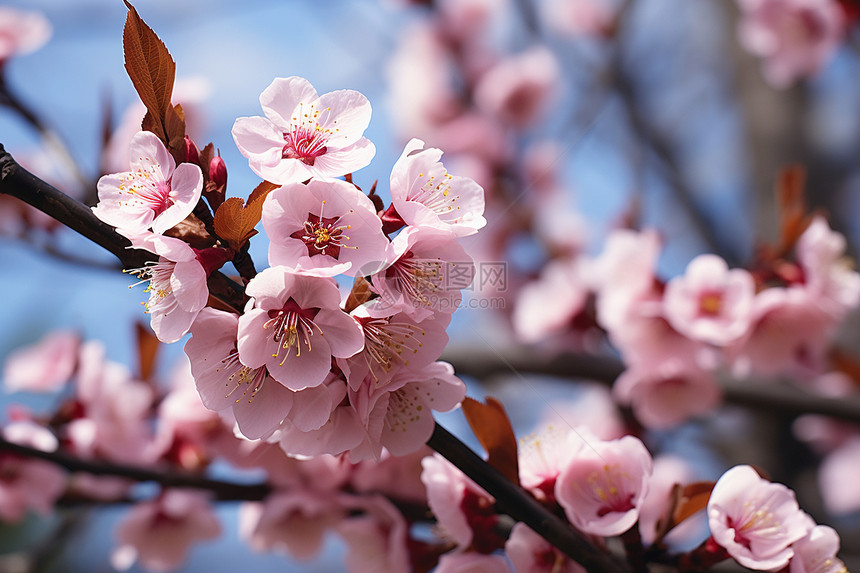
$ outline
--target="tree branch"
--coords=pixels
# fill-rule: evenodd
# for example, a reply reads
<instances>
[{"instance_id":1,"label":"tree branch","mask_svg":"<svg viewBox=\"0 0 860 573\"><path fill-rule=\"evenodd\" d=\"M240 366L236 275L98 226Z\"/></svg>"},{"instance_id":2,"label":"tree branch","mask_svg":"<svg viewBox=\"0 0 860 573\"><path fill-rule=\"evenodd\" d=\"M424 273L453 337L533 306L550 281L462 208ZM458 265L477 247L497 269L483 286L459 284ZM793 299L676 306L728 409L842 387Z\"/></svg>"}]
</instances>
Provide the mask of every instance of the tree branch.
<instances>
[{"instance_id":1,"label":"tree branch","mask_svg":"<svg viewBox=\"0 0 860 573\"><path fill-rule=\"evenodd\" d=\"M23 456L41 459L61 466L72 472L78 471L99 475L108 475L126 478L140 482L155 482L164 487L183 487L210 490L218 500L232 500L255 501L263 499L272 491L268 484L254 484L248 485L209 479L198 475L165 470L155 471L149 469L90 460L85 460L60 452L47 452L33 448L12 443L0 438L0 451Z\"/></svg>"},{"instance_id":2,"label":"tree branch","mask_svg":"<svg viewBox=\"0 0 860 573\"><path fill-rule=\"evenodd\" d=\"M503 361L496 352L488 352L473 348L461 348L457 350L446 349L441 358L453 364L457 373L475 377L485 383L491 383L496 376L514 373L553 376L565 378L582 378L611 385L626 368L622 362L614 358L570 353L543 357L531 351L508 349L501 353ZM860 423L860 396L833 398L816 395L802 390L785 381L756 383L749 380L736 380L724 377L720 382L727 403L758 409L765 409L787 415L818 414L852 422Z\"/></svg>"},{"instance_id":3,"label":"tree branch","mask_svg":"<svg viewBox=\"0 0 860 573\"><path fill-rule=\"evenodd\" d=\"M591 572L626 572L630 570L627 566L610 555L599 550L577 531L554 515L521 489L504 477L453 435L437 423L428 445L442 455L495 498L500 509L514 519L524 523L565 554Z\"/></svg>"}]
</instances>

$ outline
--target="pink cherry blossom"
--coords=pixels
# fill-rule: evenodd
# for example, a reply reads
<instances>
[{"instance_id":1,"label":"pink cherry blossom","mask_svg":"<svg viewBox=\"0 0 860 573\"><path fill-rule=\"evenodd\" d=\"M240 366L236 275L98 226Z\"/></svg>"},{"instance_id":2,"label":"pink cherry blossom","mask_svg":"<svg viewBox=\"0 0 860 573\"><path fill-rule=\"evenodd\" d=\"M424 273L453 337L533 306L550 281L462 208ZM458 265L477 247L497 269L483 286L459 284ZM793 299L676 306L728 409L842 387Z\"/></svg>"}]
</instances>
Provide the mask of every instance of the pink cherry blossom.
<instances>
[{"instance_id":1,"label":"pink cherry blossom","mask_svg":"<svg viewBox=\"0 0 860 573\"><path fill-rule=\"evenodd\" d=\"M810 293L810 297L837 319L841 319L849 311L860 305L860 275L850 267L850 263L845 257L846 241L844 236L831 230L825 219L820 215L815 217L799 239L796 246L797 259L803 269L805 287Z\"/></svg>"},{"instance_id":2,"label":"pink cherry blossom","mask_svg":"<svg viewBox=\"0 0 860 573\"><path fill-rule=\"evenodd\" d=\"M269 264L283 266L297 273L318 276L332 276L342 273L351 276L372 274L378 270L385 258L389 242L382 232L382 224L370 199L351 184L340 180L324 181L313 179L306 185L299 183L288 184L271 192L264 203L262 221L270 240Z\"/></svg>"},{"instance_id":3,"label":"pink cherry blossom","mask_svg":"<svg viewBox=\"0 0 860 573\"><path fill-rule=\"evenodd\" d=\"M294 76L287 78L277 78L261 93L260 102L266 117L241 117L235 121L232 131L234 140L241 153L248 158L251 169L265 180L282 185L301 182L314 177L326 179L353 172L369 164L375 153L375 148L371 142L362 136L370 121L371 107L366 97L354 90L339 90L319 96L307 79Z\"/></svg>"},{"instance_id":4,"label":"pink cherry blossom","mask_svg":"<svg viewBox=\"0 0 860 573\"><path fill-rule=\"evenodd\" d=\"M347 400L347 386L345 380L333 373L329 373L322 384L304 389L295 393L292 414L285 419L276 435L280 446L288 455L306 457L324 454L337 455L357 446L364 438L366 432L359 417Z\"/></svg>"},{"instance_id":5,"label":"pink cherry blossom","mask_svg":"<svg viewBox=\"0 0 860 573\"><path fill-rule=\"evenodd\" d=\"M740 41L744 48L763 59L765 77L769 83L778 88L785 88L798 79L813 76L828 62L838 46L844 30L844 14L835 0L738 0L743 15L739 24Z\"/></svg>"},{"instance_id":6,"label":"pink cherry blossom","mask_svg":"<svg viewBox=\"0 0 860 573\"><path fill-rule=\"evenodd\" d=\"M807 517L799 508L793 491L781 484L770 482L762 478L748 465L734 467L723 474L712 490L707 509L710 530L714 540L743 566L759 570L777 570L787 565L793 554L792 544L806 536L810 529Z\"/></svg>"},{"instance_id":7,"label":"pink cherry blossom","mask_svg":"<svg viewBox=\"0 0 860 573\"><path fill-rule=\"evenodd\" d=\"M241 433L249 439L264 438L274 432L291 410L295 393L288 389L268 375L265 367L250 368L241 362L237 351L238 315L207 308L202 310L191 328L192 336L184 347L191 363L191 370L201 399L206 408L216 411L231 409Z\"/></svg>"},{"instance_id":8,"label":"pink cherry blossom","mask_svg":"<svg viewBox=\"0 0 860 573\"><path fill-rule=\"evenodd\" d=\"M197 542L217 538L221 533L221 527L212 509L206 493L194 490L168 489L153 500L136 504L117 527L115 534L120 544L110 560L116 569L128 569L136 560L143 567L151 571L165 572L177 569L184 563L191 545Z\"/></svg>"},{"instance_id":9,"label":"pink cherry blossom","mask_svg":"<svg viewBox=\"0 0 860 573\"><path fill-rule=\"evenodd\" d=\"M377 388L373 383L367 383L357 390L350 392L350 400L366 427L364 444L350 450L350 460L356 461L370 457L378 460L383 446L395 456L403 455L416 451L429 440L434 428L433 411L449 411L461 403L465 397L466 389L465 384L455 376L453 366L444 362L435 362L420 369L406 369L398 371L387 386Z\"/></svg>"},{"instance_id":10,"label":"pink cherry blossom","mask_svg":"<svg viewBox=\"0 0 860 573\"><path fill-rule=\"evenodd\" d=\"M151 132L141 131L133 137L130 149L131 171L103 176L98 183L99 203L92 210L101 220L115 227L137 233L151 228L156 234L162 234L183 220L191 213L201 197L204 177L198 165L184 162L177 167L173 158L159 138Z\"/></svg>"},{"instance_id":11,"label":"pink cherry blossom","mask_svg":"<svg viewBox=\"0 0 860 573\"><path fill-rule=\"evenodd\" d=\"M339 308L340 294L334 279L294 274L283 267L270 267L254 277L246 287L246 293L251 299L239 321L238 340L237 347L241 364L253 369L265 366L273 378L291 390L299 390L321 384L330 370L332 357L346 358L359 352L363 348L364 338L360 325Z\"/></svg>"},{"instance_id":12,"label":"pink cherry blossom","mask_svg":"<svg viewBox=\"0 0 860 573\"><path fill-rule=\"evenodd\" d=\"M0 520L7 522L15 522L23 518L28 510L32 510L41 515L51 514L55 502L65 490L66 478L65 472L58 466L52 463L38 459L21 457L17 455L3 452L0 457ZM3 439L13 443L38 449L42 451L51 452L57 449L58 441L50 431L32 421L22 420L9 423L2 431Z\"/></svg>"},{"instance_id":13,"label":"pink cherry blossom","mask_svg":"<svg viewBox=\"0 0 860 573\"><path fill-rule=\"evenodd\" d=\"M72 376L77 363L78 349L81 342L79 334L73 331L61 330L49 334L33 345L17 349L10 354L3 365L3 383L7 391L53 392L62 389Z\"/></svg>"},{"instance_id":14,"label":"pink cherry blossom","mask_svg":"<svg viewBox=\"0 0 860 573\"><path fill-rule=\"evenodd\" d=\"M729 270L724 260L715 255L700 255L690 262L684 275L673 278L666 286L664 297L664 312L669 323L679 332L693 339L717 345L725 345L743 336L749 328L752 316L752 304L755 293L754 281L750 273L743 269Z\"/></svg>"},{"instance_id":15,"label":"pink cherry blossom","mask_svg":"<svg viewBox=\"0 0 860 573\"><path fill-rule=\"evenodd\" d=\"M855 435L847 440L824 458L818 470L819 489L821 493L822 500L827 511L834 515L843 515L855 512L860 508L860 492L856 485L856 479L857 473L860 468L860 435Z\"/></svg>"},{"instance_id":16,"label":"pink cherry blossom","mask_svg":"<svg viewBox=\"0 0 860 573\"><path fill-rule=\"evenodd\" d=\"M540 118L560 84L560 75L559 66L552 52L544 47L535 47L515 56L502 60L482 75L475 89L475 101L483 111L521 129L526 128Z\"/></svg>"},{"instance_id":17,"label":"pink cherry blossom","mask_svg":"<svg viewBox=\"0 0 860 573\"><path fill-rule=\"evenodd\" d=\"M409 227L400 232L390 244L386 268L372 276L371 281L374 288L381 296L369 304L374 312L389 313L404 312L419 323L436 312L451 314L456 310L462 299L461 289L467 288L471 283L475 273L475 268L471 258L451 233L431 228Z\"/></svg>"},{"instance_id":18,"label":"pink cherry blossom","mask_svg":"<svg viewBox=\"0 0 860 573\"><path fill-rule=\"evenodd\" d=\"M370 377L374 388L384 387L398 371L405 368L414 370L423 368L438 359L448 342L448 337L445 330L450 322L450 314L437 313L419 323L403 312L391 314L383 309L377 309L362 305L353 310L351 315L361 325L365 340L363 351L349 358L337 360L349 383L351 389L356 390Z\"/></svg>"},{"instance_id":19,"label":"pink cherry blossom","mask_svg":"<svg viewBox=\"0 0 860 573\"><path fill-rule=\"evenodd\" d=\"M539 500L549 502L554 501L554 487L560 473L572 460L579 448L578 429L554 424L548 424L535 433L519 441L519 475L522 487L530 491Z\"/></svg>"},{"instance_id":20,"label":"pink cherry blossom","mask_svg":"<svg viewBox=\"0 0 860 573\"><path fill-rule=\"evenodd\" d=\"M35 11L27 11L8 6L1 6L0 11L0 67L12 56L26 54L36 51L46 43L52 34L52 26L42 13Z\"/></svg>"},{"instance_id":21,"label":"pink cherry blossom","mask_svg":"<svg viewBox=\"0 0 860 573\"><path fill-rule=\"evenodd\" d=\"M519 522L514 525L509 538L505 545L505 552L513 565L514 573L586 573L585 568L575 562L523 523Z\"/></svg>"},{"instance_id":22,"label":"pink cherry blossom","mask_svg":"<svg viewBox=\"0 0 860 573\"><path fill-rule=\"evenodd\" d=\"M723 396L719 386L711 373L698 367L686 360L677 357L658 364L635 365L625 371L616 381L613 387L613 393L620 404L632 406L636 418L647 428L664 429L673 427L695 416L714 411L720 404Z\"/></svg>"},{"instance_id":23,"label":"pink cherry blossom","mask_svg":"<svg viewBox=\"0 0 860 573\"><path fill-rule=\"evenodd\" d=\"M586 278L588 266L585 260L580 258L571 259L566 258L553 260L543 268L538 279L523 286L518 295L512 318L513 327L520 339L529 344L551 336L562 334L571 329L574 318L584 310L590 291ZM551 299L553 304L546 304Z\"/></svg>"},{"instance_id":24,"label":"pink cherry blossom","mask_svg":"<svg viewBox=\"0 0 860 573\"><path fill-rule=\"evenodd\" d=\"M346 569L351 573L376 573L381 571L395 573L407 573L411 571L407 541L408 526L406 520L399 510L387 499L380 495L359 497L355 496L340 496L341 505L349 511L362 513L345 518L336 526L336 530L347 543Z\"/></svg>"},{"instance_id":25,"label":"pink cherry blossom","mask_svg":"<svg viewBox=\"0 0 860 573\"><path fill-rule=\"evenodd\" d=\"M846 566L837 556L840 544L839 536L833 528L823 525L816 525L806 537L793 544L794 555L789 564L789 573L848 573Z\"/></svg>"},{"instance_id":26,"label":"pink cherry blossom","mask_svg":"<svg viewBox=\"0 0 860 573\"><path fill-rule=\"evenodd\" d=\"M149 299L145 305L146 311L150 316L150 324L158 339L163 342L176 342L189 331L191 325L199 313L206 306L209 296L207 281L209 271L204 266L200 253L182 240L152 233L129 236L134 247L145 249L158 255L159 259L157 263L150 263L143 267L125 271L150 284L145 291L149 293Z\"/></svg>"},{"instance_id":27,"label":"pink cherry blossom","mask_svg":"<svg viewBox=\"0 0 860 573\"><path fill-rule=\"evenodd\" d=\"M353 464L350 476L350 483L354 490L360 493L367 493L378 492L395 499L426 503L426 491L421 479L421 459L433 453L426 445L410 454L395 457L385 450L378 460L372 459Z\"/></svg>"},{"instance_id":28,"label":"pink cherry blossom","mask_svg":"<svg viewBox=\"0 0 860 573\"><path fill-rule=\"evenodd\" d=\"M325 493L307 490L296 489L285 492L275 492L260 503L246 503L240 508L239 523L240 537L244 540L256 551L280 551L296 559L307 560L317 555L321 549L324 534L342 520L345 511L329 491Z\"/></svg>"},{"instance_id":29,"label":"pink cherry blossom","mask_svg":"<svg viewBox=\"0 0 860 573\"><path fill-rule=\"evenodd\" d=\"M474 234L487 223L483 216L484 200L483 189L471 179L450 175L441 162L442 151L435 148L424 149L424 142L413 138L407 145L392 170L390 181L392 207L407 225L431 227L449 231L460 237Z\"/></svg>"},{"instance_id":30,"label":"pink cherry blossom","mask_svg":"<svg viewBox=\"0 0 860 573\"><path fill-rule=\"evenodd\" d=\"M629 435L617 440L603 441L580 431L576 453L558 476L554 490L556 499L573 525L587 533L603 536L614 536L625 532L635 524L639 516L639 509L648 490L648 485L652 470L652 460L648 451L639 439Z\"/></svg>"},{"instance_id":31,"label":"pink cherry blossom","mask_svg":"<svg viewBox=\"0 0 860 573\"><path fill-rule=\"evenodd\" d=\"M442 555L437 566L433 571L436 573L511 573L510 567L507 561L501 555L488 555L480 553L449 553Z\"/></svg>"},{"instance_id":32,"label":"pink cherry blossom","mask_svg":"<svg viewBox=\"0 0 860 573\"><path fill-rule=\"evenodd\" d=\"M438 453L422 459L422 470L421 479L427 489L427 502L445 536L464 549L473 544L474 532L470 522L469 509L477 510L482 507L491 509L495 500L486 492ZM473 501L469 503L464 502L467 496Z\"/></svg>"}]
</instances>

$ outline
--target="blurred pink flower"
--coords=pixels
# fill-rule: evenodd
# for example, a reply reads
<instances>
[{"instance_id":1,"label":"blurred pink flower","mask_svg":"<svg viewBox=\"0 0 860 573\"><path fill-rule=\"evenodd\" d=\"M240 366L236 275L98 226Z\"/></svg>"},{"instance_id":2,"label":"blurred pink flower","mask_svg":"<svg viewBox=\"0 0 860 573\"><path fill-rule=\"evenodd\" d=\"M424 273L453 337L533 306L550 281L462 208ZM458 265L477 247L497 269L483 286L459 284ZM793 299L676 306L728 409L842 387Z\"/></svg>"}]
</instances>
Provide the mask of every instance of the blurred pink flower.
<instances>
[{"instance_id":1,"label":"blurred pink flower","mask_svg":"<svg viewBox=\"0 0 860 573\"><path fill-rule=\"evenodd\" d=\"M9 6L0 6L0 68L11 56L28 54L41 48L51 37L53 29L50 23L41 12L20 10Z\"/></svg>"},{"instance_id":2,"label":"blurred pink flower","mask_svg":"<svg viewBox=\"0 0 860 573\"><path fill-rule=\"evenodd\" d=\"M505 544L505 552L513 565L514 573L586 573L586 569L574 561L552 545L522 522L518 522L514 525L509 538Z\"/></svg>"},{"instance_id":3,"label":"blurred pink flower","mask_svg":"<svg viewBox=\"0 0 860 573\"><path fill-rule=\"evenodd\" d=\"M532 343L551 337L565 334L573 329L573 321L585 308L591 289L589 283L589 266L583 258L564 258L553 260L544 266L539 277L523 286L518 293L512 317L512 324L517 335L523 342Z\"/></svg>"},{"instance_id":4,"label":"blurred pink flower","mask_svg":"<svg viewBox=\"0 0 860 573\"><path fill-rule=\"evenodd\" d=\"M711 373L691 363L684 356L674 359L670 359L658 364L647 363L630 367L617 379L613 387L613 393L620 404L632 406L636 418L647 428L664 429L674 427L695 416L713 411L720 405L722 397L721 389Z\"/></svg>"},{"instance_id":5,"label":"blurred pink flower","mask_svg":"<svg viewBox=\"0 0 860 573\"><path fill-rule=\"evenodd\" d=\"M57 499L63 494L66 484L66 472L57 465L50 462L3 452L0 456L0 520L7 522L15 522L23 518L30 509L43 516L50 514ZM58 446L58 440L49 430L31 421L22 420L10 423L2 429L3 439L15 444L31 447L46 452L54 452Z\"/></svg>"},{"instance_id":6,"label":"blurred pink flower","mask_svg":"<svg viewBox=\"0 0 860 573\"><path fill-rule=\"evenodd\" d=\"M352 184L338 180L324 181L313 179L305 185L300 183L289 184L270 192L263 206L262 223L270 240L269 261L271 265L281 265L296 273L314 276L332 276L343 273L350 276L369 275L379 270L385 258L389 242L382 232L382 224L370 199Z\"/></svg>"},{"instance_id":7,"label":"blurred pink flower","mask_svg":"<svg viewBox=\"0 0 860 573\"><path fill-rule=\"evenodd\" d=\"M615 536L625 532L637 522L642 502L648 491L648 485L652 471L652 460L649 452L638 438L627 436L616 440L602 441L586 432L581 432L570 443L577 449L559 475L554 488L555 496L571 523L583 532L601 536Z\"/></svg>"},{"instance_id":8,"label":"blurred pink flower","mask_svg":"<svg viewBox=\"0 0 860 573\"><path fill-rule=\"evenodd\" d=\"M807 376L820 374L826 363L826 349L836 327L836 319L821 308L808 290L800 286L784 288L776 287L766 289L756 295L753 303L752 326L747 335L726 348L726 356L731 360L734 373L740 377L752 375L773 376L784 374Z\"/></svg>"},{"instance_id":9,"label":"blurred pink flower","mask_svg":"<svg viewBox=\"0 0 860 573\"><path fill-rule=\"evenodd\" d=\"M737 0L742 12L739 30L740 42L744 48L763 59L765 77L770 84L778 88L785 88L798 79L813 76L828 62L841 41L845 25L843 11L835 0Z\"/></svg>"},{"instance_id":10,"label":"blurred pink flower","mask_svg":"<svg viewBox=\"0 0 860 573\"><path fill-rule=\"evenodd\" d=\"M340 294L333 278L297 275L282 267L270 267L255 276L246 287L246 293L251 299L239 321L237 349L241 363L250 368L266 367L273 378L288 388L295 391L321 384L330 370L332 357L347 358L360 351L365 343L360 324L340 309Z\"/></svg>"},{"instance_id":11,"label":"blurred pink flower","mask_svg":"<svg viewBox=\"0 0 860 573\"><path fill-rule=\"evenodd\" d=\"M818 471L819 489L824 505L828 512L834 515L844 515L860 510L860 489L856 484L858 473L860 469L860 435L855 435L826 456L819 467Z\"/></svg>"},{"instance_id":12,"label":"blurred pink flower","mask_svg":"<svg viewBox=\"0 0 860 573\"><path fill-rule=\"evenodd\" d=\"M860 274L851 268L849 260L845 257L846 241L842 234L832 231L824 218L820 215L815 217L809 226L800 237L796 245L797 258L803 270L804 288L808 290L812 299L825 310L831 314L838 320L843 318L845 314L860 305Z\"/></svg>"},{"instance_id":13,"label":"blurred pink flower","mask_svg":"<svg viewBox=\"0 0 860 573\"><path fill-rule=\"evenodd\" d=\"M537 121L546 110L560 83L560 73L558 63L550 50L544 47L535 47L515 56L500 61L481 76L475 88L475 102L486 113L510 124L519 129L526 129Z\"/></svg>"},{"instance_id":14,"label":"blurred pink flower","mask_svg":"<svg viewBox=\"0 0 860 573\"><path fill-rule=\"evenodd\" d=\"M298 488L285 492L274 492L262 502L242 504L239 514L239 534L255 551L280 551L298 560L309 560L318 554L322 546L324 534L343 520L345 512L332 492L317 492Z\"/></svg>"},{"instance_id":15,"label":"blurred pink flower","mask_svg":"<svg viewBox=\"0 0 860 573\"><path fill-rule=\"evenodd\" d=\"M114 567L121 570L129 569L136 560L142 567L155 572L165 572L179 569L186 559L191 545L197 542L217 538L221 533L221 527L209 501L206 493L194 490L166 489L155 499L134 505L114 532L120 545L113 553L111 560Z\"/></svg>"},{"instance_id":16,"label":"blurred pink flower","mask_svg":"<svg viewBox=\"0 0 860 573\"><path fill-rule=\"evenodd\" d=\"M408 525L402 513L387 499L379 494L371 496L341 496L340 501L343 507L352 513L359 512L361 514L348 516L334 527L347 543L346 570L352 573L408 573L412 571L407 544Z\"/></svg>"},{"instance_id":17,"label":"blurred pink flower","mask_svg":"<svg viewBox=\"0 0 860 573\"><path fill-rule=\"evenodd\" d=\"M789 564L788 573L848 573L846 565L836 557L840 546L840 540L836 531L831 527L824 525L816 525L806 537L793 544L794 555Z\"/></svg>"},{"instance_id":18,"label":"blurred pink flower","mask_svg":"<svg viewBox=\"0 0 860 573\"><path fill-rule=\"evenodd\" d=\"M483 216L484 206L484 193L482 188L472 180L465 177L450 175L441 162L442 151L436 148L424 149L424 142L418 139L412 139L407 144L402 154L393 167L390 178L390 185L392 201L391 206L407 225L430 227L451 232L460 237L472 235L487 224Z\"/></svg>"},{"instance_id":19,"label":"blurred pink flower","mask_svg":"<svg viewBox=\"0 0 860 573\"><path fill-rule=\"evenodd\" d=\"M319 96L310 83L304 78L294 76L287 78L277 78L261 93L260 102L266 117L240 117L235 121L232 131L234 140L241 153L248 158L251 169L265 180L282 185L301 182L314 177L327 179L353 172L369 164L375 153L375 146L362 135L370 120L372 107L365 96L354 90L339 90Z\"/></svg>"},{"instance_id":20,"label":"blurred pink flower","mask_svg":"<svg viewBox=\"0 0 860 573\"><path fill-rule=\"evenodd\" d=\"M3 385L8 392L26 391L33 392L54 392L62 389L71 378L77 365L78 350L81 343L80 335L74 331L60 330L46 335L36 343L17 349L9 354L3 366Z\"/></svg>"},{"instance_id":21,"label":"blurred pink flower","mask_svg":"<svg viewBox=\"0 0 860 573\"><path fill-rule=\"evenodd\" d=\"M727 550L729 554L743 566L758 570L777 570L787 565L793 554L792 544L806 536L811 527L809 518L800 510L793 491L781 484L770 482L760 477L752 467L743 465L730 469L721 476L712 491L707 509L709 525L714 541Z\"/></svg>"},{"instance_id":22,"label":"blurred pink flower","mask_svg":"<svg viewBox=\"0 0 860 573\"><path fill-rule=\"evenodd\" d=\"M544 4L544 18L548 26L561 34L573 37L592 36L608 36L612 34L617 14L622 3L617 0L548 0Z\"/></svg>"},{"instance_id":23,"label":"blurred pink flower","mask_svg":"<svg viewBox=\"0 0 860 573\"><path fill-rule=\"evenodd\" d=\"M199 166L185 162L176 167L174 159L159 138L151 132L140 131L132 139L129 153L131 160L131 171L103 176L99 179L98 186L99 203L92 209L99 219L115 227L137 233L151 228L155 233L162 234L186 218L193 210L201 196L203 184L203 176Z\"/></svg>"},{"instance_id":24,"label":"blurred pink flower","mask_svg":"<svg viewBox=\"0 0 860 573\"><path fill-rule=\"evenodd\" d=\"M751 274L743 269L729 269L724 260L716 255L699 255L689 263L684 275L673 278L667 283L664 295L664 313L670 324L679 332L693 339L721 346L738 339L748 331L752 318L753 299L755 295L755 285Z\"/></svg>"}]
</instances>

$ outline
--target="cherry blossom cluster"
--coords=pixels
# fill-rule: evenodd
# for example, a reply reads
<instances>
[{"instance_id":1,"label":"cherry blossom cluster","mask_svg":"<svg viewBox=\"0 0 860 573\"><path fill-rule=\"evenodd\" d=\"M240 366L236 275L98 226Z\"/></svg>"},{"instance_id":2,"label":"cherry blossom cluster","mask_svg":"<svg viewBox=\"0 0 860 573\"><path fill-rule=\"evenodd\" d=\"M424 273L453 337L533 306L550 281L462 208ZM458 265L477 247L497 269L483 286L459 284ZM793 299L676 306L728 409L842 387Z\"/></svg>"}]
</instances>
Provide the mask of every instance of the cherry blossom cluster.
<instances>
[{"instance_id":1,"label":"cherry blossom cluster","mask_svg":"<svg viewBox=\"0 0 860 573\"><path fill-rule=\"evenodd\" d=\"M132 137L130 152L131 171L101 177L95 214L131 240L132 246L158 255L159 261L131 271L149 284L146 307L154 332L160 341L173 342L192 332L186 350L202 401L211 410L232 412L240 432L249 439L277 440L288 454L309 455L349 453L354 460L380 457L383 447L398 455L416 450L428 439L433 427L432 410L449 410L462 400L466 389L448 364L436 362L447 342L446 327L473 275L473 264L457 240L483 227L483 191L473 180L449 174L440 160L442 152L412 140L390 173L391 205L382 210L351 182L336 178L368 165L375 148L362 134L370 121L370 103L359 92L343 90L319 96L306 79L292 77L276 79L259 97L266 117L237 118L232 135L251 168L272 186L262 205L262 225L269 239L268 268L248 279L244 290L246 305L240 314L210 307L207 277L237 253L227 242L210 236L211 244L190 245L177 231L205 207L201 195L206 179L192 152L179 165L156 134L144 131ZM356 285L366 285L366 299L346 307L335 276L356 277Z\"/></svg>"},{"instance_id":2,"label":"cherry blossom cluster","mask_svg":"<svg viewBox=\"0 0 860 573\"><path fill-rule=\"evenodd\" d=\"M676 507L677 498L670 493L683 482L684 463L668 458L653 459L641 440L630 435L603 440L586 427L564 428L550 426L520 442L519 475L521 485L550 510L563 515L575 529L595 538L621 537L635 544L645 542L653 551L665 546L666 534L680 534L687 542L696 540L697 531L683 522L666 524ZM730 557L749 569L764 571L778 570L836 572L848 571L838 557L839 537L831 527L818 524L799 508L793 490L760 477L750 466L737 466L724 473L712 487L705 510L710 536L695 549L672 558L680 570L711 566ZM495 499L438 454L424 458L421 478L427 488L427 501L438 521L441 534L457 547L441 558L438 571L469 570L467 564L481 571L512 571L517 573L545 571L579 573L586 570L521 522L514 525L507 539L499 534L503 521L495 511ZM510 563L497 558L501 548Z\"/></svg>"}]
</instances>

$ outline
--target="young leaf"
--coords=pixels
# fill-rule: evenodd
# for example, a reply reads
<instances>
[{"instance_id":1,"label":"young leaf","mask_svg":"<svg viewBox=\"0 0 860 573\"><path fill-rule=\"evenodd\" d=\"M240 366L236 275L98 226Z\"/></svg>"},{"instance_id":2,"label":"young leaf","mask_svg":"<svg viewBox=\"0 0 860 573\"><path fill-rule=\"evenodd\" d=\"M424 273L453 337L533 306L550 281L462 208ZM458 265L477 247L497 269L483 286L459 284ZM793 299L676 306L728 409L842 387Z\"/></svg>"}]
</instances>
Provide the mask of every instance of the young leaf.
<instances>
[{"instance_id":1,"label":"young leaf","mask_svg":"<svg viewBox=\"0 0 860 573\"><path fill-rule=\"evenodd\" d=\"M128 1L124 0L129 11L123 31L123 44L125 67L135 89L148 111L142 127L155 133L168 147L172 152L178 149L184 139L185 125L183 114L171 104L171 100L175 77L175 64L165 45L150 27L141 19L136 10Z\"/></svg>"},{"instance_id":2,"label":"young leaf","mask_svg":"<svg viewBox=\"0 0 860 573\"><path fill-rule=\"evenodd\" d=\"M345 303L344 311L348 313L370 300L373 294L371 287L371 283L363 277L360 276L355 278L354 283Z\"/></svg>"},{"instance_id":3,"label":"young leaf","mask_svg":"<svg viewBox=\"0 0 860 573\"><path fill-rule=\"evenodd\" d=\"M231 246L234 250L239 251L246 242L258 232L254 228L261 219L263 203L267 194L279 186L264 180L250 195L246 205L241 198L230 198L218 207L214 217L214 224L215 232Z\"/></svg>"},{"instance_id":4,"label":"young leaf","mask_svg":"<svg viewBox=\"0 0 860 573\"><path fill-rule=\"evenodd\" d=\"M501 403L491 397L486 398L486 405L467 397L462 404L463 411L472 430L488 454L488 463L513 483L519 485L517 446L516 438L509 420Z\"/></svg>"},{"instance_id":5,"label":"young leaf","mask_svg":"<svg viewBox=\"0 0 860 573\"><path fill-rule=\"evenodd\" d=\"M149 326L138 322L135 325L136 335L138 346L138 355L139 375L142 380L150 380L155 368L155 362L160 343Z\"/></svg>"}]
</instances>

